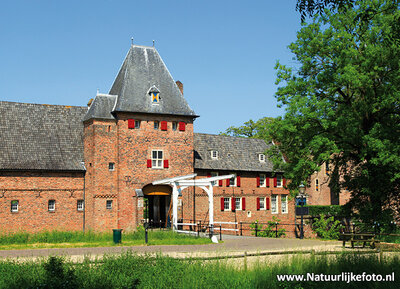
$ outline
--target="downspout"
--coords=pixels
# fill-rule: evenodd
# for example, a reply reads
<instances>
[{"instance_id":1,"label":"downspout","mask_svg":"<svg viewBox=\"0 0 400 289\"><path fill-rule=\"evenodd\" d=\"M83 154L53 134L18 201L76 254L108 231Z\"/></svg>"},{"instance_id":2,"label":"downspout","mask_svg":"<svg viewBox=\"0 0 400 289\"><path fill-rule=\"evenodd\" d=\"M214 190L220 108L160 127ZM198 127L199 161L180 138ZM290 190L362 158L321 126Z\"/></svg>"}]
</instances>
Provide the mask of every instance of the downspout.
<instances>
[{"instance_id":1,"label":"downspout","mask_svg":"<svg viewBox=\"0 0 400 289\"><path fill-rule=\"evenodd\" d=\"M83 207L84 205L83 212L83 221L82 228L84 234L85 232L85 214L86 210L85 195L85 191L86 175L86 170L85 163L83 162L81 162L81 164L84 170L84 175L83 192Z\"/></svg>"}]
</instances>

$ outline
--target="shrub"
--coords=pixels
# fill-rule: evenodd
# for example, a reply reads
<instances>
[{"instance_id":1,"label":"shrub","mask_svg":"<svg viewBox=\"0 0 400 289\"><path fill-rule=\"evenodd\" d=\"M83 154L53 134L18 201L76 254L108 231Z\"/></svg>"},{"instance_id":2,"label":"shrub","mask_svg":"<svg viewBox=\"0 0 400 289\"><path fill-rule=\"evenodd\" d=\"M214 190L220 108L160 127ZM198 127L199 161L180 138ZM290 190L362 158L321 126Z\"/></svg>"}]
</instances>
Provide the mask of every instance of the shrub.
<instances>
[{"instance_id":1,"label":"shrub","mask_svg":"<svg viewBox=\"0 0 400 289\"><path fill-rule=\"evenodd\" d=\"M317 233L318 237L325 239L338 239L339 237L339 232L342 227L343 227L340 222L340 221L336 220L335 221L333 216L332 216L326 219L324 214L321 214L320 218L315 218L312 226L313 230Z\"/></svg>"},{"instance_id":2,"label":"shrub","mask_svg":"<svg viewBox=\"0 0 400 289\"><path fill-rule=\"evenodd\" d=\"M280 221L277 217L273 216L273 220L267 222L267 225L264 229L264 225L260 224L258 224L258 220L257 220L251 224L250 223L251 232L252 230L252 235L255 235L256 227L257 225L257 236L264 237L272 238L286 236L286 230L283 228L278 228L277 230L277 225L279 226Z\"/></svg>"}]
</instances>

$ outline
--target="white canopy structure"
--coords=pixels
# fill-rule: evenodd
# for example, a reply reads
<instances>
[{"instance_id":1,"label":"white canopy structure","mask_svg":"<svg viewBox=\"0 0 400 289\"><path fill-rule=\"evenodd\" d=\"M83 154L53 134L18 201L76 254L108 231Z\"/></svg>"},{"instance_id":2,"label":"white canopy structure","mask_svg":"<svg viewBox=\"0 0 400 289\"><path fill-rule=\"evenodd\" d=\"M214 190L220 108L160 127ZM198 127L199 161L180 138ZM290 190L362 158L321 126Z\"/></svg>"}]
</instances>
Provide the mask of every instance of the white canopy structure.
<instances>
[{"instance_id":1,"label":"white canopy structure","mask_svg":"<svg viewBox=\"0 0 400 289\"><path fill-rule=\"evenodd\" d=\"M211 228L210 230L212 234L213 230L214 221L213 210L213 187L212 182L218 181L220 180L233 178L234 174L213 177L197 179L193 179L198 175L196 174L187 175L171 178L159 180L152 183L154 185L169 185L173 187L172 195L173 205L172 203L173 226L173 230L177 230L178 226L178 212L177 208L178 204L178 197L182 190L191 186L198 187L202 189L207 193L209 200L209 223Z\"/></svg>"}]
</instances>

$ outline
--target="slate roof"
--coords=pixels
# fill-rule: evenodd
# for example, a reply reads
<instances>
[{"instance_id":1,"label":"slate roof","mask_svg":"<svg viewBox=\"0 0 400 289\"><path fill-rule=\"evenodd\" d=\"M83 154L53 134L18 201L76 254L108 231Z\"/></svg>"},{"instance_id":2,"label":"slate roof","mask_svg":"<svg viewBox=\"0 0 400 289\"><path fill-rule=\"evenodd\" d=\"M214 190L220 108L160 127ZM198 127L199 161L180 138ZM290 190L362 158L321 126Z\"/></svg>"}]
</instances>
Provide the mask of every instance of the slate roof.
<instances>
[{"instance_id":1,"label":"slate roof","mask_svg":"<svg viewBox=\"0 0 400 289\"><path fill-rule=\"evenodd\" d=\"M267 144L264 140L258 139L236 137L198 133L194 133L194 149L195 161L194 165L195 169L238 171L246 171L269 172L273 172L273 164L266 158L266 162L259 162L259 154L263 154L268 147L273 144ZM218 159L216 160L211 159L211 150L218 150Z\"/></svg>"},{"instance_id":2,"label":"slate roof","mask_svg":"<svg viewBox=\"0 0 400 289\"><path fill-rule=\"evenodd\" d=\"M109 94L114 95L118 95L115 111L166 114L191 116L197 117L194 112L187 103L156 49L152 47L132 45L113 84ZM151 104L149 91L154 85L160 92L160 104Z\"/></svg>"},{"instance_id":3,"label":"slate roof","mask_svg":"<svg viewBox=\"0 0 400 289\"><path fill-rule=\"evenodd\" d=\"M85 121L91 119L115 119L111 112L112 112L113 108L114 108L117 96L113 95L98 94L93 101L83 119L83 121Z\"/></svg>"},{"instance_id":4,"label":"slate roof","mask_svg":"<svg viewBox=\"0 0 400 289\"><path fill-rule=\"evenodd\" d=\"M0 169L7 170L50 170L83 171L81 163L83 160L83 133L84 129L82 120L87 110L87 107L76 107L56 105L30 104L0 101Z\"/></svg>"}]
</instances>

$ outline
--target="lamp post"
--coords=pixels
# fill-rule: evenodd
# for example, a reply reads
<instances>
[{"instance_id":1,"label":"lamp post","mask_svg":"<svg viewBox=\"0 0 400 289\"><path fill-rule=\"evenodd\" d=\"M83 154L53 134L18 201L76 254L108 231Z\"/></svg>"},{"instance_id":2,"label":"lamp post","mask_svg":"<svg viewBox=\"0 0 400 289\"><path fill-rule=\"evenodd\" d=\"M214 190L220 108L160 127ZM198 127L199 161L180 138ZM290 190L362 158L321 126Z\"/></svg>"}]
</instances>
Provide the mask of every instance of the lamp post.
<instances>
[{"instance_id":1,"label":"lamp post","mask_svg":"<svg viewBox=\"0 0 400 289\"><path fill-rule=\"evenodd\" d=\"M298 199L299 197L301 204L300 202L301 208L301 226L300 235L300 239L303 239L304 237L303 220L304 211L303 210L305 195L305 187L303 183L301 183L299 187L299 192Z\"/></svg>"}]
</instances>

